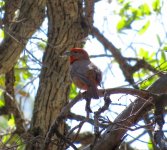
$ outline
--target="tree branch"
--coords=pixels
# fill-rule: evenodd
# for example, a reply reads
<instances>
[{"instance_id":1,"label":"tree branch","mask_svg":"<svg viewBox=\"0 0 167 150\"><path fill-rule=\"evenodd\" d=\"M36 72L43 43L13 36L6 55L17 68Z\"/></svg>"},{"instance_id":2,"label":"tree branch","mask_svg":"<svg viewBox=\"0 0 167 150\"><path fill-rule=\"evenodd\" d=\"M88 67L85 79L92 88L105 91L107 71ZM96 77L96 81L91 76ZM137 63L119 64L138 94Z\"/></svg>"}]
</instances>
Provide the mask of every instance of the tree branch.
<instances>
[{"instance_id":1,"label":"tree branch","mask_svg":"<svg viewBox=\"0 0 167 150\"><path fill-rule=\"evenodd\" d=\"M49 142L51 138L54 134L55 133L53 129L57 128L63 120L64 119L66 118L71 108L80 100L81 100L82 96L82 94L80 94L77 96L69 103L64 107L57 118L53 123L50 128L50 129L47 134L45 140L45 144L46 146ZM134 95L136 95L145 99L148 99L151 95L153 96L154 94L149 93L151 92L146 91L142 91L134 89L122 88L112 88L114 89L109 89L99 90L99 96L105 96L106 92L107 94L108 95L113 94L124 93Z\"/></svg>"},{"instance_id":2,"label":"tree branch","mask_svg":"<svg viewBox=\"0 0 167 150\"><path fill-rule=\"evenodd\" d=\"M82 121L86 119L86 117L72 113L73 112L69 112L67 116L68 119L72 119L78 121ZM92 125L94 125L94 120L90 118L89 118L85 121L91 124ZM105 124L100 123L99 125L101 128L105 128L109 125Z\"/></svg>"},{"instance_id":3,"label":"tree branch","mask_svg":"<svg viewBox=\"0 0 167 150\"><path fill-rule=\"evenodd\" d=\"M78 134L77 137L75 141L75 143L79 143L82 144L82 147L87 145L91 143L93 141L94 135L92 133L88 132L86 132ZM75 133L74 135L71 135L70 138L73 139L76 137Z\"/></svg>"},{"instance_id":4,"label":"tree branch","mask_svg":"<svg viewBox=\"0 0 167 150\"><path fill-rule=\"evenodd\" d=\"M159 149L165 150L167 149L167 145L165 137L163 132L162 129L165 122L164 117L164 105L161 101L160 103L161 99L164 99L163 102L166 101L167 98L163 95L160 97L159 98L159 102L158 100L155 104L155 114L154 112L155 118L155 122L154 137L155 143L161 148Z\"/></svg>"},{"instance_id":5,"label":"tree branch","mask_svg":"<svg viewBox=\"0 0 167 150\"><path fill-rule=\"evenodd\" d=\"M109 127L108 128L103 135L102 139L97 142L94 148L94 150L98 150L105 149L105 150L114 149L120 144L120 138L121 140L127 131L127 129L121 129L120 126L119 126L115 124L114 123L125 119L132 114L136 113L136 115L135 115L129 119L122 122L122 124L128 127L132 126L132 125L137 123L143 116L146 112L150 110L153 106L152 104L158 101L161 103L163 103L163 107L167 106L167 102L163 99L159 99L159 95L157 98L156 96L152 98L151 102L147 103L141 110L141 108L145 102L141 98L137 98L134 103L130 104L128 108L127 108L114 120L113 124ZM159 94L162 93L167 93L167 75L165 75L158 80L147 90L153 93ZM86 150L90 149L90 147L89 147L84 150Z\"/></svg>"},{"instance_id":6,"label":"tree branch","mask_svg":"<svg viewBox=\"0 0 167 150\"><path fill-rule=\"evenodd\" d=\"M92 35L96 37L103 45L103 46L111 52L114 58L115 58L119 65L126 79L130 84L134 85L134 80L132 76L131 66L127 63L125 58L122 55L118 49L109 41L107 41L109 40L105 38L96 27L93 27L92 30Z\"/></svg>"},{"instance_id":7,"label":"tree branch","mask_svg":"<svg viewBox=\"0 0 167 150\"><path fill-rule=\"evenodd\" d=\"M145 69L146 69L154 73L160 75L158 76L163 76L164 74L160 71L157 70L147 62L143 59L139 59L135 62L137 63L132 67L132 72L134 73L142 68Z\"/></svg>"},{"instance_id":8,"label":"tree branch","mask_svg":"<svg viewBox=\"0 0 167 150\"><path fill-rule=\"evenodd\" d=\"M32 35L39 27L42 23L44 18L46 0L40 0L36 1L32 0L26 1L28 0L23 0L21 4L21 8L19 9L18 16L15 21L11 23L11 24L4 27L5 34L5 38L1 45L0 46L0 74L8 72L13 66L15 64L27 42L27 38L28 40Z\"/></svg>"},{"instance_id":9,"label":"tree branch","mask_svg":"<svg viewBox=\"0 0 167 150\"><path fill-rule=\"evenodd\" d=\"M111 52L114 58L115 58L119 65L126 79L126 81L127 81L131 84L132 84L134 88L138 88L137 85L135 85L133 77L133 74L137 71L142 68L147 69L153 72L153 73L157 73L161 76L163 75L162 73L158 71L145 61L146 60L140 59L136 59L136 64L133 66L132 66L129 64L127 62L128 59L127 58L122 56L121 52L106 38L104 37L96 27L93 27L92 30L92 35L94 35L103 45L103 46Z\"/></svg>"},{"instance_id":10,"label":"tree branch","mask_svg":"<svg viewBox=\"0 0 167 150\"><path fill-rule=\"evenodd\" d=\"M149 128L147 127L145 128L150 138L151 143L154 149L156 150L157 148L157 147L154 140L152 131L153 127L152 126L150 130L150 126ZM150 119L149 118L149 113L148 113L144 116L143 120L146 125L151 123Z\"/></svg>"}]
</instances>

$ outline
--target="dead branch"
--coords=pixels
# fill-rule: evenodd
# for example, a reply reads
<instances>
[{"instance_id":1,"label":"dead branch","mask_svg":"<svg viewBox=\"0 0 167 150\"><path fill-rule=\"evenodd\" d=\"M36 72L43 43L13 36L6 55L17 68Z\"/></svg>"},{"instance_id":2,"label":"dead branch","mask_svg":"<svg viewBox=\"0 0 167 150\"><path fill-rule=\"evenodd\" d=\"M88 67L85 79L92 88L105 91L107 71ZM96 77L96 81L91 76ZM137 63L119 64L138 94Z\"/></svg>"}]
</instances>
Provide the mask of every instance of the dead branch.
<instances>
[{"instance_id":1,"label":"dead branch","mask_svg":"<svg viewBox=\"0 0 167 150\"><path fill-rule=\"evenodd\" d=\"M68 119L72 119L77 121L83 121L83 120L86 120L86 122L90 123L91 125L94 125L94 120L90 118L86 118L86 117L80 115L78 115L71 112L68 113L67 117ZM102 123L99 124L99 127L101 127L101 128L106 128L109 125ZM87 120L86 120L87 119Z\"/></svg>"}]
</instances>

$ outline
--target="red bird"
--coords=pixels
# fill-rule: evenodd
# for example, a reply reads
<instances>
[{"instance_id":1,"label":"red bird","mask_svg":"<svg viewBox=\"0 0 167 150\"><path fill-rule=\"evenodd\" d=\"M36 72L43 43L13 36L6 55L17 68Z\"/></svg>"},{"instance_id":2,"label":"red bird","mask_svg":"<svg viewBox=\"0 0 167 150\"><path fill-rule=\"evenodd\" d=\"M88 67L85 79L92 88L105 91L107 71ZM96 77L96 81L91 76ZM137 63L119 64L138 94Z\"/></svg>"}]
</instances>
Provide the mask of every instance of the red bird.
<instances>
[{"instance_id":1,"label":"red bird","mask_svg":"<svg viewBox=\"0 0 167 150\"><path fill-rule=\"evenodd\" d=\"M84 49L80 48L72 48L70 52L66 52L66 54L70 56L70 72L71 78L74 84L79 88L87 91L87 93L86 97L88 98L92 98L97 99L99 98L98 94L98 90L97 88L98 84L100 87L100 83L102 79L102 74L100 70L100 69L91 62L89 58L88 54Z\"/></svg>"}]
</instances>

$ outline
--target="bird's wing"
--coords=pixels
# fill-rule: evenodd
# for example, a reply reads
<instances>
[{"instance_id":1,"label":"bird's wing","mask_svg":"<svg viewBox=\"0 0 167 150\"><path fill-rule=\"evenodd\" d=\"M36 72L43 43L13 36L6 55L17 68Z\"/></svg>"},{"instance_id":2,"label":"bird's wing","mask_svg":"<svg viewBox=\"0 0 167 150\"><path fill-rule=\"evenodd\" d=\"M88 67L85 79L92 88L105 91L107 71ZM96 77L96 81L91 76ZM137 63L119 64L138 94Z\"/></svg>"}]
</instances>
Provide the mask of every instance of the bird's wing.
<instances>
[{"instance_id":1,"label":"bird's wing","mask_svg":"<svg viewBox=\"0 0 167 150\"><path fill-rule=\"evenodd\" d=\"M100 86L100 83L102 79L102 73L100 69L92 63L91 63L88 65L89 69L88 68L89 72L88 74L91 74L88 76L94 80L95 83L96 81L96 84Z\"/></svg>"},{"instance_id":2,"label":"bird's wing","mask_svg":"<svg viewBox=\"0 0 167 150\"><path fill-rule=\"evenodd\" d=\"M87 86L91 86L92 85L91 81L87 78L88 77L78 72L75 72L74 78L75 77L77 76L80 80L81 78L82 82L84 82Z\"/></svg>"},{"instance_id":3,"label":"bird's wing","mask_svg":"<svg viewBox=\"0 0 167 150\"><path fill-rule=\"evenodd\" d=\"M93 86L91 85L95 83L96 86L98 82L95 80L98 80L100 77L99 73L95 70L99 69L95 66L93 65L95 64L89 64L89 65L83 68L81 67L83 66L79 67L77 65L77 69L75 65L71 70L70 75L71 73L71 77L75 77L80 78L83 82L89 86Z\"/></svg>"}]
</instances>

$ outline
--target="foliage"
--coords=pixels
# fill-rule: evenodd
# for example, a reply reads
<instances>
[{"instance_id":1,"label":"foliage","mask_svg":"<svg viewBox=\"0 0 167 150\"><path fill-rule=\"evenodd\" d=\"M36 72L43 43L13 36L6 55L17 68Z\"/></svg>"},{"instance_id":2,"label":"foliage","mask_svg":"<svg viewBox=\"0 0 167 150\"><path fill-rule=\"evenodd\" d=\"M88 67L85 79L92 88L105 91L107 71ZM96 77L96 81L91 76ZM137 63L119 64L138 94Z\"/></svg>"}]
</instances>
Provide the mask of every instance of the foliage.
<instances>
[{"instance_id":1,"label":"foliage","mask_svg":"<svg viewBox=\"0 0 167 150\"><path fill-rule=\"evenodd\" d=\"M71 86L70 90L69 99L73 99L77 96L78 92L77 94L77 89L75 85L72 83Z\"/></svg>"}]
</instances>

